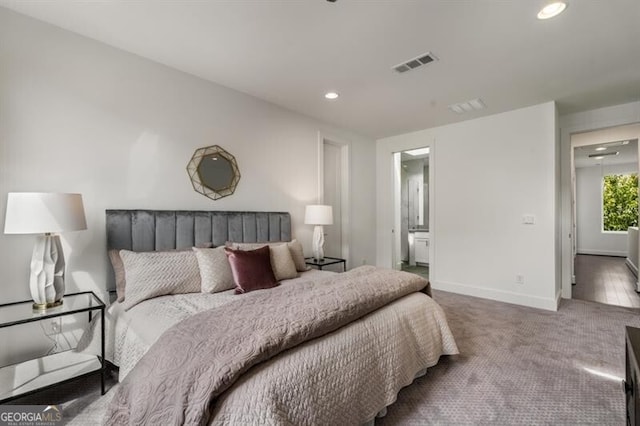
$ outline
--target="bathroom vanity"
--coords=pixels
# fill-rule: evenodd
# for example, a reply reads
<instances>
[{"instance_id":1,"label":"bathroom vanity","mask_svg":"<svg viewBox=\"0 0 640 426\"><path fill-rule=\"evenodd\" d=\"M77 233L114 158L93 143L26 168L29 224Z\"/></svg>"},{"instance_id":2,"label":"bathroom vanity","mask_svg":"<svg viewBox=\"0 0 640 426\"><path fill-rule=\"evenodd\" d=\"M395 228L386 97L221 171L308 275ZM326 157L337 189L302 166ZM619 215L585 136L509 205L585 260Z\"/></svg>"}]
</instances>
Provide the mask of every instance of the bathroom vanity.
<instances>
[{"instance_id":1,"label":"bathroom vanity","mask_svg":"<svg viewBox=\"0 0 640 426\"><path fill-rule=\"evenodd\" d=\"M429 265L429 234L428 230L410 229L409 232L409 264L413 266L418 264Z\"/></svg>"}]
</instances>

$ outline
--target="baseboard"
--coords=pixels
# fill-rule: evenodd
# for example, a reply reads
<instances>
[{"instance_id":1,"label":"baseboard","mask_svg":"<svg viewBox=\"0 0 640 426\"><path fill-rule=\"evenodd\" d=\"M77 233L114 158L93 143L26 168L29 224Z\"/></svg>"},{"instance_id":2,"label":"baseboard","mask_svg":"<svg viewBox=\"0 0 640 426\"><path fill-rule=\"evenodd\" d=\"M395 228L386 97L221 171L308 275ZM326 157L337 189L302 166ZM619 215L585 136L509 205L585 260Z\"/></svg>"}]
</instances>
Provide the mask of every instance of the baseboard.
<instances>
[{"instance_id":1,"label":"baseboard","mask_svg":"<svg viewBox=\"0 0 640 426\"><path fill-rule=\"evenodd\" d=\"M559 298L561 293L557 293L555 297L545 298L500 290L487 288L483 288L457 283L441 281L431 281L432 288L445 291L493 300L541 309L552 311L557 311L559 304Z\"/></svg>"},{"instance_id":2,"label":"baseboard","mask_svg":"<svg viewBox=\"0 0 640 426\"><path fill-rule=\"evenodd\" d=\"M625 263L627 266L636 277L638 277L638 269L629 258L626 258Z\"/></svg>"},{"instance_id":3,"label":"baseboard","mask_svg":"<svg viewBox=\"0 0 640 426\"><path fill-rule=\"evenodd\" d=\"M562 289L560 289L556 294L556 310L558 310L559 309L562 297Z\"/></svg>"},{"instance_id":4,"label":"baseboard","mask_svg":"<svg viewBox=\"0 0 640 426\"><path fill-rule=\"evenodd\" d=\"M627 257L627 252L614 251L598 250L583 249L579 249L576 254L593 255L605 256L622 257Z\"/></svg>"}]
</instances>

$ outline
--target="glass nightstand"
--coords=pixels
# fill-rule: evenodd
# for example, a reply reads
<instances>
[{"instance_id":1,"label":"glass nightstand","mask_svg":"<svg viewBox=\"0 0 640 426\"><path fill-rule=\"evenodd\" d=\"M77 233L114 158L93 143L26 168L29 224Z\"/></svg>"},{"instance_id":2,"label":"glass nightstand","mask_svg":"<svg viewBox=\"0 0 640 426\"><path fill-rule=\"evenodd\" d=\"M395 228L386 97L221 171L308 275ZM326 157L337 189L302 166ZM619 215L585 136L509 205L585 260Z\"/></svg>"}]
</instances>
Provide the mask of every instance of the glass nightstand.
<instances>
[{"instance_id":1,"label":"glass nightstand","mask_svg":"<svg viewBox=\"0 0 640 426\"><path fill-rule=\"evenodd\" d=\"M94 315L101 314L101 356L76 352L72 349L39 357L0 368L0 403L4 403L19 397L36 392L67 381L97 373L101 373L101 388L103 396L105 392L105 335L104 320L105 304L92 292L82 292L63 296L63 305L42 311L32 309L33 300L0 305L0 329L48 320L50 325L55 324L52 319L87 313L89 323ZM52 333L64 334L60 322L57 329L52 329Z\"/></svg>"},{"instance_id":2,"label":"glass nightstand","mask_svg":"<svg viewBox=\"0 0 640 426\"><path fill-rule=\"evenodd\" d=\"M312 266L316 266L319 270L323 270L324 267L328 266L342 263L343 268L343 272L346 272L346 259L330 257L325 256L323 260L317 260L312 257L305 258L305 264Z\"/></svg>"}]
</instances>

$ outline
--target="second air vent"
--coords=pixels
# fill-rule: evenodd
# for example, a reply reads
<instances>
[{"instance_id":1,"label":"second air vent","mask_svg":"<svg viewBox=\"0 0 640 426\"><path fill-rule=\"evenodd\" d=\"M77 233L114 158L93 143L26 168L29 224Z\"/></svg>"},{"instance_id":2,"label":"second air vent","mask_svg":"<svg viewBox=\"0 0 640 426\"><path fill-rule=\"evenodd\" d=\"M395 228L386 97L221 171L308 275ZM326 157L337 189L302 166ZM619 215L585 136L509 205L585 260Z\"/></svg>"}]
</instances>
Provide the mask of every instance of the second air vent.
<instances>
[{"instance_id":1,"label":"second air vent","mask_svg":"<svg viewBox=\"0 0 640 426\"><path fill-rule=\"evenodd\" d=\"M428 52L417 57L411 59L403 63L393 66L392 69L399 73L403 73L438 60L432 53Z\"/></svg>"}]
</instances>

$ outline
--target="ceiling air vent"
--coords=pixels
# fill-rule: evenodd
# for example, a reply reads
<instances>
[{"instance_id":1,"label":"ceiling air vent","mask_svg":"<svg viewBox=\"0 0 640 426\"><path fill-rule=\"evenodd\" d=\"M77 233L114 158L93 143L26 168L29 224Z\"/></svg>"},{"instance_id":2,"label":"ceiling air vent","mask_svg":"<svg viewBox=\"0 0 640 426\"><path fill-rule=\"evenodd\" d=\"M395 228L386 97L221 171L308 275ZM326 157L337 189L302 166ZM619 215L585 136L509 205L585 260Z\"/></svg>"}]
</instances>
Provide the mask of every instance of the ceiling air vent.
<instances>
[{"instance_id":1,"label":"ceiling air vent","mask_svg":"<svg viewBox=\"0 0 640 426\"><path fill-rule=\"evenodd\" d=\"M486 108L486 106L480 97L475 99L455 104L449 105L448 108L453 112L459 114L463 114L469 112Z\"/></svg>"},{"instance_id":2,"label":"ceiling air vent","mask_svg":"<svg viewBox=\"0 0 640 426\"><path fill-rule=\"evenodd\" d=\"M437 59L432 53L428 52L417 57L411 59L406 62L397 65L392 67L392 69L399 73L403 73L419 67L430 63L436 61Z\"/></svg>"}]
</instances>

